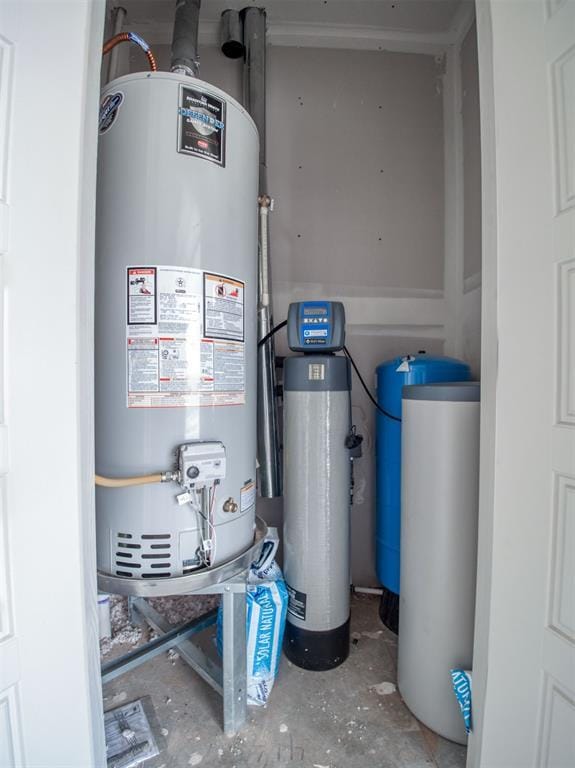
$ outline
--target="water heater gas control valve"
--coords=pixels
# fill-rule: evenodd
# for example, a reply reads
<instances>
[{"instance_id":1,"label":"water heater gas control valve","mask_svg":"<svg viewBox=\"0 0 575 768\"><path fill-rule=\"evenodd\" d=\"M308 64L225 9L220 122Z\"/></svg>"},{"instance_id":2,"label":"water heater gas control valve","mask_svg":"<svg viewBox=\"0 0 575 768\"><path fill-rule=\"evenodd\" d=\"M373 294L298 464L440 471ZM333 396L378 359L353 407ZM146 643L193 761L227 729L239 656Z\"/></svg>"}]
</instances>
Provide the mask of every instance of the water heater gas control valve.
<instances>
[{"instance_id":1,"label":"water heater gas control valve","mask_svg":"<svg viewBox=\"0 0 575 768\"><path fill-rule=\"evenodd\" d=\"M226 455L225 446L220 441L196 441L182 444L178 448L178 464L180 485L187 489L204 485L210 485L216 481L224 480L226 473Z\"/></svg>"}]
</instances>

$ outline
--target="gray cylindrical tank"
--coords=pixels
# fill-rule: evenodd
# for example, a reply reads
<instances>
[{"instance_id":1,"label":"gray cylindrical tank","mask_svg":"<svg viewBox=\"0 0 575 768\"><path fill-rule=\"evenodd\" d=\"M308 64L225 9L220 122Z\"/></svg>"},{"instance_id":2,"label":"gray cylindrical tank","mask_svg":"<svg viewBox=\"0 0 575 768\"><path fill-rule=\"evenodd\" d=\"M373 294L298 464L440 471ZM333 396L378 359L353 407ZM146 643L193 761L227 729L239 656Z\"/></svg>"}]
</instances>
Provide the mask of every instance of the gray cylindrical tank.
<instances>
[{"instance_id":1,"label":"gray cylindrical tank","mask_svg":"<svg viewBox=\"0 0 575 768\"><path fill-rule=\"evenodd\" d=\"M284 571L289 599L283 650L292 662L305 669L324 670L339 666L349 654L350 579L350 482L351 462L345 442L351 428L350 372L348 359L331 355L288 356L284 364Z\"/></svg>"},{"instance_id":2,"label":"gray cylindrical tank","mask_svg":"<svg viewBox=\"0 0 575 768\"><path fill-rule=\"evenodd\" d=\"M479 383L468 382L404 386L402 417L401 586L399 619L398 684L401 695L415 716L434 731L451 740L462 744L466 742L464 723L451 684L450 670L454 668L471 669L473 645L477 539L479 447Z\"/></svg>"},{"instance_id":3,"label":"gray cylindrical tank","mask_svg":"<svg viewBox=\"0 0 575 768\"><path fill-rule=\"evenodd\" d=\"M211 513L214 527L202 533L216 540L211 565L223 562L246 548L253 539L255 514L256 430L256 314L258 139L256 128L246 111L228 95L205 82L175 74L161 72L130 75L108 83L102 95L98 168L96 283L96 471L103 476L122 477L173 469L179 444L209 440L220 479L211 484L205 511ZM198 554L201 526L200 507L175 501L182 489L175 483L114 489L97 488L98 566L104 572L135 578L169 578L203 566Z\"/></svg>"}]
</instances>

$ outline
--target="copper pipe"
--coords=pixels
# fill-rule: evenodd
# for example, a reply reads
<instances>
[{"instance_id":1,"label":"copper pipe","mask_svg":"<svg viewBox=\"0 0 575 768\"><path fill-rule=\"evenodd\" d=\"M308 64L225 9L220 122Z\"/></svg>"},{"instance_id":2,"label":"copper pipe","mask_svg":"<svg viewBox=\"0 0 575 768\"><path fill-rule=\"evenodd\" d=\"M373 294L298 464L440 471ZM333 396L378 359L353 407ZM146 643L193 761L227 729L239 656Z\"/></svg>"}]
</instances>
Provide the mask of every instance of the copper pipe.
<instances>
[{"instance_id":1,"label":"copper pipe","mask_svg":"<svg viewBox=\"0 0 575 768\"><path fill-rule=\"evenodd\" d=\"M117 45L124 42L136 42L142 49L145 53L152 71L157 71L157 64L154 56L152 52L149 48L143 48L138 41L139 40L131 36L131 33L123 32L115 35L106 42L103 47L103 56L108 53Z\"/></svg>"}]
</instances>

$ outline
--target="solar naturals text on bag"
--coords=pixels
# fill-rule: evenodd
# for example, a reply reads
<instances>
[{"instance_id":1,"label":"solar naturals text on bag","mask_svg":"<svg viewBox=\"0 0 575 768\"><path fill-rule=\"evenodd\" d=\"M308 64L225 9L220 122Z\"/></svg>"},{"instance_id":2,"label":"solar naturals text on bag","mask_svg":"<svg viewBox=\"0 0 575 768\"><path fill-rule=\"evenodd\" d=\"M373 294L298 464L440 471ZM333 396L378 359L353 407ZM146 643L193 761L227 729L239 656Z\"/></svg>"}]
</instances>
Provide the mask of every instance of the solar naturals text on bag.
<instances>
[{"instance_id":1,"label":"solar naturals text on bag","mask_svg":"<svg viewBox=\"0 0 575 768\"><path fill-rule=\"evenodd\" d=\"M265 541L260 560L252 565L248 578L246 597L247 643L247 703L254 706L263 706L267 703L279 666L281 655L288 600L287 591L281 570L273 558L277 549L278 541L270 539ZM223 620L222 610L220 605L217 627L217 645L219 653L222 654Z\"/></svg>"}]
</instances>

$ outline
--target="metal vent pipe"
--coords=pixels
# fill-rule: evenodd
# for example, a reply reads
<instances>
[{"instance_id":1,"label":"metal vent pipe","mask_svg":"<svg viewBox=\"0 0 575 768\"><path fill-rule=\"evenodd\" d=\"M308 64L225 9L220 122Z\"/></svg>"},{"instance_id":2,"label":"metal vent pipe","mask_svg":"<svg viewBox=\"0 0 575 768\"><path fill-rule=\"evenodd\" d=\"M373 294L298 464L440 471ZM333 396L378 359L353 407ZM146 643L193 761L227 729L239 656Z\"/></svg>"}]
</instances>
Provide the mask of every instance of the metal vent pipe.
<instances>
[{"instance_id":1,"label":"metal vent pipe","mask_svg":"<svg viewBox=\"0 0 575 768\"><path fill-rule=\"evenodd\" d=\"M262 339L273 327L268 221L271 201L267 184L266 147L266 13L264 8L249 7L242 10L241 15L243 22L243 40L245 49L244 68L244 104L257 126L260 140L259 205L260 216L259 247L258 339ZM258 459L260 467L260 495L269 498L282 495L281 464L279 458L279 443L276 390L275 353L273 336L262 346L258 348Z\"/></svg>"},{"instance_id":2,"label":"metal vent pipe","mask_svg":"<svg viewBox=\"0 0 575 768\"><path fill-rule=\"evenodd\" d=\"M241 13L244 27L243 31L245 52L243 90L244 104L258 128L260 144L260 194L267 194L266 143L266 99L265 95L266 81L266 12L264 8L249 7L243 9Z\"/></svg>"},{"instance_id":3,"label":"metal vent pipe","mask_svg":"<svg viewBox=\"0 0 575 768\"><path fill-rule=\"evenodd\" d=\"M198 78L199 72L198 35L201 0L176 0L176 7L171 55L171 71Z\"/></svg>"},{"instance_id":4,"label":"metal vent pipe","mask_svg":"<svg viewBox=\"0 0 575 768\"><path fill-rule=\"evenodd\" d=\"M242 20L238 11L232 9L228 9L223 12L221 16L221 49L223 54L227 57L233 59L237 59L244 56L245 50L243 40L243 25Z\"/></svg>"},{"instance_id":5,"label":"metal vent pipe","mask_svg":"<svg viewBox=\"0 0 575 768\"><path fill-rule=\"evenodd\" d=\"M115 7L112 11L111 17L112 21L112 29L110 37L112 37L122 32L127 13L123 7ZM107 82L109 82L117 77L118 69L119 48L117 46L112 49L109 57L107 75Z\"/></svg>"}]
</instances>

